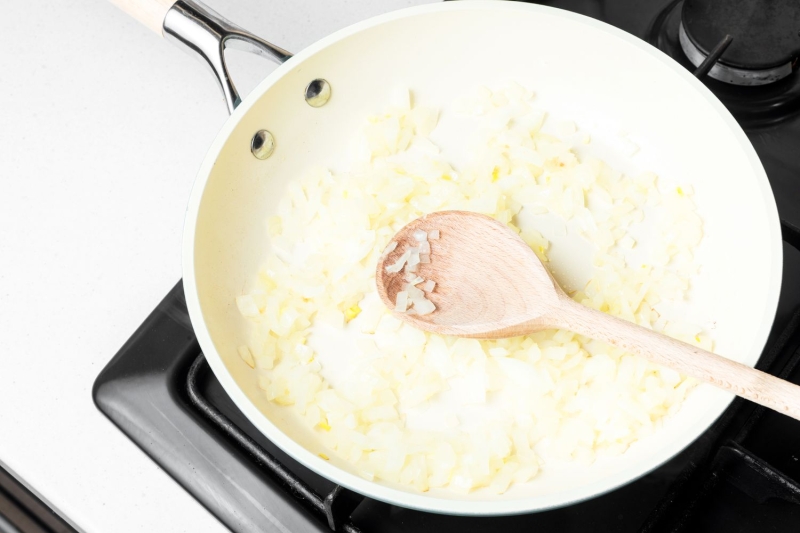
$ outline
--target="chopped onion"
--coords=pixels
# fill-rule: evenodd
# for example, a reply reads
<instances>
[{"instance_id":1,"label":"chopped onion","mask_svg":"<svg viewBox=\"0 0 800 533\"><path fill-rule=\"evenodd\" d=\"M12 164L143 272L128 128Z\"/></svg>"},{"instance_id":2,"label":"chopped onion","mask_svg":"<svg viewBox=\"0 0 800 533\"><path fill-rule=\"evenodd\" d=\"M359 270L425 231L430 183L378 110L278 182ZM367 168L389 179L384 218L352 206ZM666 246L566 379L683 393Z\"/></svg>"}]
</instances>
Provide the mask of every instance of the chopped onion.
<instances>
[{"instance_id":1,"label":"chopped onion","mask_svg":"<svg viewBox=\"0 0 800 533\"><path fill-rule=\"evenodd\" d=\"M404 289L407 293L409 298L413 301L419 298L424 298L424 292L420 289L413 285L409 283L404 286Z\"/></svg>"},{"instance_id":2,"label":"chopped onion","mask_svg":"<svg viewBox=\"0 0 800 533\"><path fill-rule=\"evenodd\" d=\"M630 176L583 154L592 136L567 122L556 122L536 106L531 90L514 83L498 89L478 88L460 107L476 131L486 132L465 161L452 161L426 135L438 124L438 110L420 108L406 89L387 112L370 117L364 131L363 153L342 173L316 167L290 183L267 227L273 244L251 292L235 299L251 330L238 349L239 356L257 372L256 382L267 398L317 435L326 456L349 463L362 477L401 484L422 491L435 487L464 493L478 489L499 493L532 479L554 458L584 465L599 457L623 453L631 444L656 432L665 418L676 413L696 382L602 343L556 329L503 340L450 339L416 329L387 310L375 293L375 262L395 252L401 257L385 269L390 274L402 273L403 290L397 294L393 311L425 316L437 310L430 297L440 279L424 280L417 268L432 261L430 243L441 238L439 229L417 232L401 256L392 235L411 220L442 209L479 211L513 227L543 261L550 261L550 236L582 238L593 250L590 281L571 295L577 302L711 350L713 339L698 326L659 315L658 308L686 300L698 265L693 257L704 232L690 185L671 183L649 172ZM333 353L321 334L331 330L348 341L348 354ZM635 246L646 211L654 229L645 246ZM341 354L351 370L334 377L330 364ZM624 135L617 147L620 157L640 149ZM545 215L554 223L538 225L538 215ZM553 271L562 267L554 255Z\"/></svg>"},{"instance_id":3,"label":"chopped onion","mask_svg":"<svg viewBox=\"0 0 800 533\"><path fill-rule=\"evenodd\" d=\"M252 318L260 316L260 312L256 303L254 299L251 295L243 295L236 298L236 303L239 311L243 316Z\"/></svg>"},{"instance_id":4,"label":"chopped onion","mask_svg":"<svg viewBox=\"0 0 800 533\"><path fill-rule=\"evenodd\" d=\"M416 300L414 302L414 310L420 315L426 315L432 313L436 308L434 304L430 300L424 299Z\"/></svg>"},{"instance_id":5,"label":"chopped onion","mask_svg":"<svg viewBox=\"0 0 800 533\"><path fill-rule=\"evenodd\" d=\"M403 254L393 265L390 265L385 268L386 272L390 273L394 273L399 272L410 258L412 254L407 249Z\"/></svg>"},{"instance_id":6,"label":"chopped onion","mask_svg":"<svg viewBox=\"0 0 800 533\"><path fill-rule=\"evenodd\" d=\"M395 311L400 312L406 312L408 305L408 292L404 291L397 292L396 300Z\"/></svg>"},{"instance_id":7,"label":"chopped onion","mask_svg":"<svg viewBox=\"0 0 800 533\"><path fill-rule=\"evenodd\" d=\"M399 244L395 241L391 241L384 250L381 256L381 258L385 258L387 256L393 251L395 250L398 245Z\"/></svg>"},{"instance_id":8,"label":"chopped onion","mask_svg":"<svg viewBox=\"0 0 800 533\"><path fill-rule=\"evenodd\" d=\"M252 353L248 346L244 345L238 348L238 352L240 356L244 361L250 368L255 368L255 361L253 357Z\"/></svg>"}]
</instances>

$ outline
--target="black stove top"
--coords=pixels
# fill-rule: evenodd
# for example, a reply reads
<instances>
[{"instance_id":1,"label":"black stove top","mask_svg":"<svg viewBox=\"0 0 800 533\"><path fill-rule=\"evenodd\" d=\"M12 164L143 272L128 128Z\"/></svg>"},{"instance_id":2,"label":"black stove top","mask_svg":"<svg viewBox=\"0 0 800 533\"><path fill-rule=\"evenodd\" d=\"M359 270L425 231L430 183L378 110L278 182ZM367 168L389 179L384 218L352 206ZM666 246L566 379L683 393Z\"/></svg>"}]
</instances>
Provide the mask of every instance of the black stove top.
<instances>
[{"instance_id":1,"label":"black stove top","mask_svg":"<svg viewBox=\"0 0 800 533\"><path fill-rule=\"evenodd\" d=\"M598 498L553 511L509 517L454 517L409 510L364 498L338 486L303 467L263 437L237 409L207 367L191 326L179 282L97 377L93 393L96 404L130 438L234 532L360 531L419 532L461 531L658 532L664 531L705 532L800 532L800 422L737 399L713 427L679 455L637 481ZM703 80L731 110L744 127L765 166L777 200L784 233L784 279L776 322L758 368L800 384L800 225L800 104L800 82L796 72L772 84L756 87L732 86L705 76ZM696 68L683 54L677 36L683 1L604 0L555 0L547 4L601 19L656 45L692 71ZM790 9L800 10L800 3L780 2Z\"/></svg>"}]
</instances>

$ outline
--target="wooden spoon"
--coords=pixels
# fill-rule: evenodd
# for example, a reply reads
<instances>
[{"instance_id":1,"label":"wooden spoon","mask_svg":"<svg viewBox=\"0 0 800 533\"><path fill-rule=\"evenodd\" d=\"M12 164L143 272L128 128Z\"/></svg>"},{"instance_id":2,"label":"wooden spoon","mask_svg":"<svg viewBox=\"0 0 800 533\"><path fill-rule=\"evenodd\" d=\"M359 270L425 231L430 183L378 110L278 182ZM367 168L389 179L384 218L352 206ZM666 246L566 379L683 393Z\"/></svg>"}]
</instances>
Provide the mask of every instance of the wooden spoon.
<instances>
[{"instance_id":1,"label":"wooden spoon","mask_svg":"<svg viewBox=\"0 0 800 533\"><path fill-rule=\"evenodd\" d=\"M378 262L376 276L377 289L382 301L394 311L396 297L406 283L402 273L386 273L386 266L394 264L408 247L418 245L412 234L417 228L425 231L440 230L440 239L431 241L431 262L417 266L418 276L436 283L434 291L426 296L437 306L428 316L394 312L397 317L421 329L440 334L487 339L517 336L548 329L564 329L602 341L723 389L800 420L800 387L750 367L577 303L567 296L527 244L505 225L487 216L464 211L440 211L415 220L400 230L395 237L398 246Z\"/></svg>"}]
</instances>

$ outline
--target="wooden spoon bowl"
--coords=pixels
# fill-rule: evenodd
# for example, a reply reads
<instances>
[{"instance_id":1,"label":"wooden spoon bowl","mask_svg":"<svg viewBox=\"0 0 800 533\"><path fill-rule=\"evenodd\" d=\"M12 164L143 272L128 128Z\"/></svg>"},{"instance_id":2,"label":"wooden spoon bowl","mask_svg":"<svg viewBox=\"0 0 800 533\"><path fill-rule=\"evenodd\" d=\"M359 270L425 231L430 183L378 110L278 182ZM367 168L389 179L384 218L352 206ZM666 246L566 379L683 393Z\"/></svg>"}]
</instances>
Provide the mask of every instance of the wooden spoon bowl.
<instances>
[{"instance_id":1,"label":"wooden spoon bowl","mask_svg":"<svg viewBox=\"0 0 800 533\"><path fill-rule=\"evenodd\" d=\"M377 262L376 281L379 296L387 307L394 309L397 296L406 283L402 273L387 273L385 267L395 263L407 248L419 244L413 236L415 230L440 230L440 239L430 241L432 262L418 265L416 273L423 279L436 281L435 290L427 296L437 307L430 315L395 314L423 330L449 335L483 338L511 337L558 325L546 319L557 306L559 298L568 298L526 243L503 224L488 216L464 211L439 211L417 219L402 228L394 237L397 248Z\"/></svg>"}]
</instances>

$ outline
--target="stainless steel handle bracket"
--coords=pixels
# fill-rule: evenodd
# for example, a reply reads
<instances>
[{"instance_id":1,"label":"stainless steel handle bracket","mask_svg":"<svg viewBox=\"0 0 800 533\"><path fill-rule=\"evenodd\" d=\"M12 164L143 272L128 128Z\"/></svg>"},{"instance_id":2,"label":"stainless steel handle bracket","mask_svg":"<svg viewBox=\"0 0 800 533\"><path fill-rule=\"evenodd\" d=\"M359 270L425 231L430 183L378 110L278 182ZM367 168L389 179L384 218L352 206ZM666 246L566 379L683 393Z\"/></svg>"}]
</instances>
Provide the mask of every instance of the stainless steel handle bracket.
<instances>
[{"instance_id":1,"label":"stainless steel handle bracket","mask_svg":"<svg viewBox=\"0 0 800 533\"><path fill-rule=\"evenodd\" d=\"M224 55L225 48L230 46L261 55L278 63L282 63L291 57L290 53L238 27L199 2L192 0L178 0L168 11L163 24L163 36L209 67L217 79L221 88L230 113L242 102L230 76Z\"/></svg>"}]
</instances>

